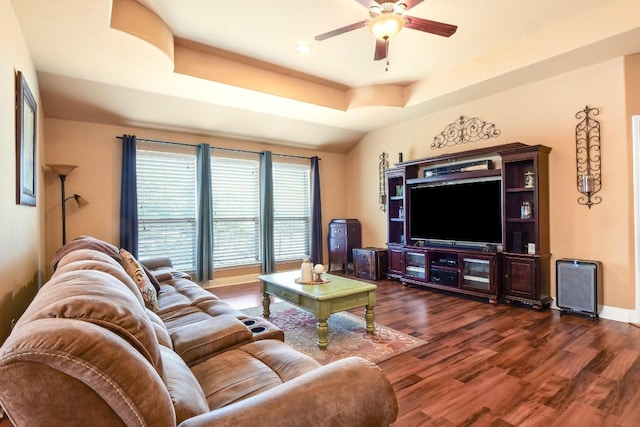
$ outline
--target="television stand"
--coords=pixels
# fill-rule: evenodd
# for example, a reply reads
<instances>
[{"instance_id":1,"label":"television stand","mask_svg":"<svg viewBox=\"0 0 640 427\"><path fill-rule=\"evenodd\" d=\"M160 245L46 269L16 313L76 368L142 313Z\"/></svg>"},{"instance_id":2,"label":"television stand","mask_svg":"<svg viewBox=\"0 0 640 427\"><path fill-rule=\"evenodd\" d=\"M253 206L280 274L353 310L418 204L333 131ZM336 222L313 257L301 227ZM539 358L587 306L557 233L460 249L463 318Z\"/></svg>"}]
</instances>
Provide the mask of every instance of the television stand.
<instances>
[{"instance_id":1,"label":"television stand","mask_svg":"<svg viewBox=\"0 0 640 427\"><path fill-rule=\"evenodd\" d=\"M490 303L496 304L498 300L498 287L499 254L474 250L455 248L444 248L436 246L428 246L424 247L404 247L405 270L400 280L403 284L407 284L438 289L484 298L488 298Z\"/></svg>"},{"instance_id":2,"label":"television stand","mask_svg":"<svg viewBox=\"0 0 640 427\"><path fill-rule=\"evenodd\" d=\"M550 294L549 181L549 158L550 148L542 145L528 145L517 142L397 163L386 171L388 195L387 203L388 267L387 277L397 279L406 284L433 288L487 298L493 303L501 300L529 305L537 310L548 308L552 300ZM492 247L466 247L463 242L494 241L498 239L501 243ZM448 245L449 240L460 243ZM496 181L500 185L496 193Z\"/></svg>"}]
</instances>

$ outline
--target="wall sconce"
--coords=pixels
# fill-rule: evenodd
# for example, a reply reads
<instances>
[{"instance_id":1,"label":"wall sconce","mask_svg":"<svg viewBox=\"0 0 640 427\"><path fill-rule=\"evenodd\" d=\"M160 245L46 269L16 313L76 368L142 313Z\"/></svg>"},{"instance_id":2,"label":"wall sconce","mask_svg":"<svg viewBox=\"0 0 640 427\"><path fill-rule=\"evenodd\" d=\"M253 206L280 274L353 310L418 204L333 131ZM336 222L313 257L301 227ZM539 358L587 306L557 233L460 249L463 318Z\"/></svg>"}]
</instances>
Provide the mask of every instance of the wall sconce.
<instances>
[{"instance_id":1,"label":"wall sconce","mask_svg":"<svg viewBox=\"0 0 640 427\"><path fill-rule=\"evenodd\" d=\"M590 209L592 205L598 204L602 201L601 197L595 194L601 190L602 181L601 174L600 123L592 117L599 115L599 109L586 106L585 109L576 113L576 118L580 120L576 128L576 154L577 176L577 189L582 194L578 199L578 203L586 206Z\"/></svg>"},{"instance_id":2,"label":"wall sconce","mask_svg":"<svg viewBox=\"0 0 640 427\"><path fill-rule=\"evenodd\" d=\"M379 169L379 202L381 211L386 212L386 201L387 195L385 170L389 167L388 158L388 154L384 151L379 157L380 160L378 165Z\"/></svg>"},{"instance_id":3,"label":"wall sconce","mask_svg":"<svg viewBox=\"0 0 640 427\"><path fill-rule=\"evenodd\" d=\"M77 194L69 197L65 197L65 185L66 177L78 166L74 165L50 164L45 165L50 168L55 174L59 176L61 184L61 196L62 218L62 244L66 245L66 202L73 198L79 207L83 207L89 204L89 202L81 196Z\"/></svg>"}]
</instances>

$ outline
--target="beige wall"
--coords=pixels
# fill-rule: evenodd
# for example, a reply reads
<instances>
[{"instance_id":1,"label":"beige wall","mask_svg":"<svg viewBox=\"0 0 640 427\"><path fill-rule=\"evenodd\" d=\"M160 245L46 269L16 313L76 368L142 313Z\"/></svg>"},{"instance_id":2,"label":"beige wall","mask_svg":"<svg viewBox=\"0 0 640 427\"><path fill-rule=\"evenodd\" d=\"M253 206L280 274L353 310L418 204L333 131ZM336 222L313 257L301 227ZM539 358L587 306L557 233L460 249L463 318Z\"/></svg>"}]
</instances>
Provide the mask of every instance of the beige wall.
<instances>
[{"instance_id":1,"label":"beige wall","mask_svg":"<svg viewBox=\"0 0 640 427\"><path fill-rule=\"evenodd\" d=\"M37 153L37 207L16 205L15 130L14 73L21 70L25 77L38 105L41 105L35 70L11 4L9 0L0 0L0 220L0 344L9 333L12 319L17 319L42 283L45 258L42 250L44 246L43 229L44 196L41 167L43 156L43 119L42 108L38 108Z\"/></svg>"},{"instance_id":2,"label":"beige wall","mask_svg":"<svg viewBox=\"0 0 640 427\"><path fill-rule=\"evenodd\" d=\"M392 166L397 160L398 152L403 152L405 160L517 141L550 146L551 212L551 240L552 262L563 257L599 260L604 263L604 303L612 318L620 318L634 310L635 291L630 116L640 113L640 83L640 55L619 58L440 111L369 134L347 156L193 135L43 118L42 107L38 112L38 199L36 208L15 205L15 138L14 111L14 72L21 69L41 106L35 70L9 0L0 0L0 109L0 175L0 253L0 342L8 335L11 320L20 315L43 280L51 257L61 243L60 182L51 172L44 172L44 163L70 163L80 166L67 178L67 194L80 193L91 202L83 210L68 204L68 240L85 233L117 244L121 144L115 137L127 133L144 138L171 140L196 144L204 141L219 146L308 156L319 155L322 159L321 165L324 233L331 218L356 217L363 223L363 246L384 246L386 239L385 213L378 206L378 157L383 151L388 152ZM589 210L576 202L578 194L575 188L575 115L586 106L599 107L602 136L603 202ZM434 136L461 115L478 118L494 123L502 133L499 138L436 151L429 148Z\"/></svg>"},{"instance_id":3,"label":"beige wall","mask_svg":"<svg viewBox=\"0 0 640 427\"><path fill-rule=\"evenodd\" d=\"M550 156L550 220L552 263L561 258L573 258L603 261L604 305L613 310L623 309L613 316L629 314L624 309L634 309L635 288L634 281L631 140L629 116L638 113L638 101L633 105L625 104L625 92L631 97L637 93L639 74L629 72L625 82L625 58L619 58L451 108L369 134L349 155L349 216L359 218L363 224L363 245L384 246L386 239L385 228L386 214L379 210L377 202L378 186L377 170L379 154L386 150L390 155L391 165L397 161L399 152L403 152L406 161L447 153L513 142L547 145L552 148ZM602 154L602 203L589 209L577 203L575 144L576 113L587 106L601 109L597 118L601 124ZM502 132L498 138L437 150L430 149L433 137L462 115L494 123ZM638 54L626 60L628 72L634 64L637 72ZM552 271L552 294L555 294L555 275Z\"/></svg>"},{"instance_id":4,"label":"beige wall","mask_svg":"<svg viewBox=\"0 0 640 427\"><path fill-rule=\"evenodd\" d=\"M119 246L119 217L121 150L121 141L115 138L124 134L133 134L140 138L196 144L207 142L214 146L256 151L270 150L275 153L305 156L310 157L316 155L321 158L320 164L324 237L329 219L345 216L347 211L345 184L346 156L243 141L204 137L188 134L148 130L139 128L128 128L54 119L45 119L46 143L45 154L46 162L79 165L66 179L65 190L67 196L78 193L91 202L88 206L78 209L73 202L67 204L67 241L81 235L91 235ZM46 200L46 255L48 260L61 245L61 211L60 180L48 171L45 176ZM252 272L244 269L235 274ZM324 262L328 262L325 248Z\"/></svg>"}]
</instances>

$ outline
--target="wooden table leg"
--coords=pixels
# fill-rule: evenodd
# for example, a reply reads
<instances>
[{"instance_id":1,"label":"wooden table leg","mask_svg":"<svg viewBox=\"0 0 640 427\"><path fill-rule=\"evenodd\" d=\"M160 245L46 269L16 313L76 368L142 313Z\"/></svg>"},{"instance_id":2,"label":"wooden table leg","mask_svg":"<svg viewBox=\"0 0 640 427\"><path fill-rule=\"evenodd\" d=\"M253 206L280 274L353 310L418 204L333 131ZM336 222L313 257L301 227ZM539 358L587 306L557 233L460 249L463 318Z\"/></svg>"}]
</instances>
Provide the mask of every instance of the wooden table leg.
<instances>
[{"instance_id":1,"label":"wooden table leg","mask_svg":"<svg viewBox=\"0 0 640 427\"><path fill-rule=\"evenodd\" d=\"M375 316L374 307L369 305L367 305L365 309L366 330L369 334L374 332L374 324Z\"/></svg>"},{"instance_id":2,"label":"wooden table leg","mask_svg":"<svg viewBox=\"0 0 640 427\"><path fill-rule=\"evenodd\" d=\"M318 340L317 344L320 349L326 349L328 345L328 338L327 340L328 330L327 319L318 319L317 328Z\"/></svg>"},{"instance_id":3,"label":"wooden table leg","mask_svg":"<svg viewBox=\"0 0 640 427\"><path fill-rule=\"evenodd\" d=\"M263 308L263 317L267 318L270 317L270 298L268 294L263 292L262 302Z\"/></svg>"}]
</instances>

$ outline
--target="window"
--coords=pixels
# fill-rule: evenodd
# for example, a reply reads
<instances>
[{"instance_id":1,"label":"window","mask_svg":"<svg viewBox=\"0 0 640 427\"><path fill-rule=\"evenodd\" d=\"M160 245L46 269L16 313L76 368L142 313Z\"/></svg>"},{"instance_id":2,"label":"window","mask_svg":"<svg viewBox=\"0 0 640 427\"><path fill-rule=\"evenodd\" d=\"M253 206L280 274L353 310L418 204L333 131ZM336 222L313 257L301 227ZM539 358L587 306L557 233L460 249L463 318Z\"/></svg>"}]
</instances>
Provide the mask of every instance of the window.
<instances>
[{"instance_id":1,"label":"window","mask_svg":"<svg viewBox=\"0 0 640 427\"><path fill-rule=\"evenodd\" d=\"M274 213L274 248L276 261L299 259L309 255L310 243L310 166L306 165L273 162Z\"/></svg>"},{"instance_id":2,"label":"window","mask_svg":"<svg viewBox=\"0 0 640 427\"><path fill-rule=\"evenodd\" d=\"M164 152L138 147L137 154L139 257L169 256L176 269L195 271L197 223L197 187L195 146L193 152ZM213 264L215 269L259 264L262 260L260 240L260 154L216 152L211 158L211 181L213 208ZM308 255L310 246L310 168L308 164L273 162L274 213L274 245L276 261L296 260Z\"/></svg>"},{"instance_id":3,"label":"window","mask_svg":"<svg viewBox=\"0 0 640 427\"><path fill-rule=\"evenodd\" d=\"M211 156L211 170L213 209L213 262L214 268L237 266L260 263L260 213L259 160L257 155L250 158L233 158L221 156Z\"/></svg>"},{"instance_id":4,"label":"window","mask_svg":"<svg viewBox=\"0 0 640 427\"><path fill-rule=\"evenodd\" d=\"M168 153L138 149L136 158L138 195L138 221L139 241L138 254L139 258L159 256L169 256L176 269L191 271L195 270L196 227L196 158L195 154Z\"/></svg>"}]
</instances>

